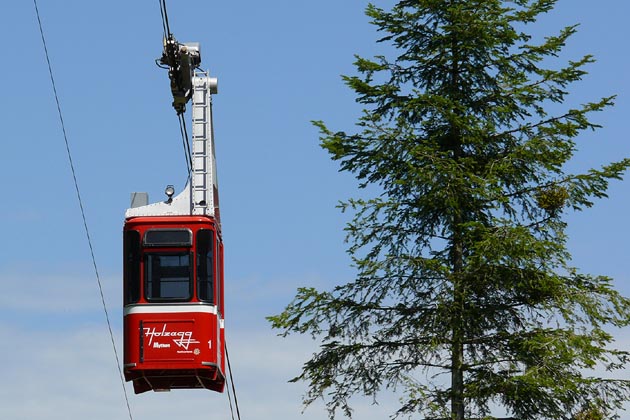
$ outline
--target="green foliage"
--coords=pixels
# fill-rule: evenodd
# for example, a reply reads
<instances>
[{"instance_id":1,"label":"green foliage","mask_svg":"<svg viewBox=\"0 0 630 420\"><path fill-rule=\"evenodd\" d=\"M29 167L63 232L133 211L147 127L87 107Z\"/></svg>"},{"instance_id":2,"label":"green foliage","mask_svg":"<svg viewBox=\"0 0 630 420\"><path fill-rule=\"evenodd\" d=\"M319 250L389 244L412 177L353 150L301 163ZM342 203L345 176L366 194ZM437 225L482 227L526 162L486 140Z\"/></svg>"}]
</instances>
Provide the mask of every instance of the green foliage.
<instances>
[{"instance_id":1,"label":"green foliage","mask_svg":"<svg viewBox=\"0 0 630 420\"><path fill-rule=\"evenodd\" d=\"M322 146L343 169L356 175L361 187L374 186L383 193L371 199L350 199L339 206L354 215L346 228L349 251L357 271L355 279L326 292L303 287L282 313L268 319L283 334L306 333L323 342L296 379L309 383L305 404L325 396L331 419L338 410L350 417L352 395L375 396L384 389L403 391L398 416L443 419L493 419L493 407L500 406L516 419L587 419L614 418L614 413L628 397L630 382L589 375L593 368L615 370L626 364L629 353L614 349L610 327L625 327L630 321L630 301L615 291L610 278L583 274L569 264L563 216L569 210L583 210L605 195L610 180L620 179L630 164L627 158L580 174L564 172L576 149L576 136L599 127L590 121L591 114L612 106L613 96L572 108L566 105L569 86L586 75L585 66L593 62L591 56L552 67L576 26L567 27L537 43L523 30L555 6L555 0L400 0L389 12L370 4L365 12L384 35L379 41L393 45L394 57L356 58L357 75L343 77L365 108L354 133L330 131L322 121L313 123L320 129Z\"/></svg>"},{"instance_id":2,"label":"green foliage","mask_svg":"<svg viewBox=\"0 0 630 420\"><path fill-rule=\"evenodd\" d=\"M574 420L605 420L606 418L604 413L600 409L591 407L586 407L575 415Z\"/></svg>"}]
</instances>

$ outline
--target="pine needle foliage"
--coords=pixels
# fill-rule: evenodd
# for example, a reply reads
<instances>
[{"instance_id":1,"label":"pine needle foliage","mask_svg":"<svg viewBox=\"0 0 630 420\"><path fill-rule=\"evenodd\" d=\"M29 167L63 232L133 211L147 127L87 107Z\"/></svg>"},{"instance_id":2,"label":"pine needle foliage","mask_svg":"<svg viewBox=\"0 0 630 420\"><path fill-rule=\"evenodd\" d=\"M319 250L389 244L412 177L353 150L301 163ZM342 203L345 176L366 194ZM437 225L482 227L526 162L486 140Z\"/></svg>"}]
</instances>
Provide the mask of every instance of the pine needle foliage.
<instances>
[{"instance_id":1,"label":"pine needle foliage","mask_svg":"<svg viewBox=\"0 0 630 420\"><path fill-rule=\"evenodd\" d=\"M591 207L596 199L604 198L610 181L620 179L630 164L628 158L580 173L568 173L566 167L576 151L576 138L586 130L598 129L591 115L612 105L614 96L572 107L568 103L569 86L581 80L593 59L589 54L576 61L560 61L560 53L578 26L565 27L537 42L526 32L537 19L554 8L556 0L403 0L387 11L370 4L365 11L382 34L380 41L392 47L392 57L356 58L357 75L343 78L365 108L352 133L331 130L321 121L315 122L321 133L321 143L343 170L354 174L366 191L380 191L374 198L350 199L339 205L353 216L346 228L350 255L357 272L356 278L327 292L303 287L283 312L268 319L283 334L310 334L323 342L296 379L308 383L305 405L324 396L331 418L340 413L351 418L350 398L354 395L375 396L387 388L400 394L400 406L394 417L437 419L497 419L496 411L515 419L611 419L629 394L630 382L606 378L594 373L619 369L628 361L628 352L615 349L611 327L626 327L630 321L630 301L618 293L608 277L584 274L571 265L563 215Z\"/></svg>"}]
</instances>

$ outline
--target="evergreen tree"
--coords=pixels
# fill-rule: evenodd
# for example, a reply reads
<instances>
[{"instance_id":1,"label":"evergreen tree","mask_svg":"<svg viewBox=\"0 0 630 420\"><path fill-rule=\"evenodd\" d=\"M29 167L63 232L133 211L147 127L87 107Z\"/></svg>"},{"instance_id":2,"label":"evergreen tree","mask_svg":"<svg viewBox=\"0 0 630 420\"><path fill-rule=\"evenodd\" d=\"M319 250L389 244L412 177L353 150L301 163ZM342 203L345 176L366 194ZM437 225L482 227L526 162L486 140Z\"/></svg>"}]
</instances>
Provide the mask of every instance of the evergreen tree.
<instances>
[{"instance_id":1,"label":"evergreen tree","mask_svg":"<svg viewBox=\"0 0 630 420\"><path fill-rule=\"evenodd\" d=\"M375 396L383 389L403 390L398 416L431 419L495 419L498 411L514 419L552 419L615 418L615 411L628 397L630 382L596 377L592 368L618 369L626 363L629 353L614 348L610 327L624 327L630 322L630 301L614 290L611 278L584 274L570 265L563 215L590 207L595 199L605 197L609 181L620 178L630 164L627 158L584 173L568 173L566 167L576 151L575 138L583 131L597 128L590 115L612 105L613 96L571 108L567 103L568 87L586 74L585 66L593 61L592 56L556 64L568 38L576 32L576 26L566 27L536 43L526 31L531 23L554 7L557 0L401 0L389 12L370 4L365 11L395 53L395 57L356 58L357 76L343 77L365 109L353 133L329 130L323 122L314 123L320 128L322 146L369 191L379 191L372 199L350 199L340 205L354 215L346 227L350 253L357 271L356 279L326 292L301 287L292 303L269 321L284 334L306 332L323 341L317 353L305 363L297 379L309 383L305 404L325 396L331 419L339 410L350 417L349 398L356 394Z\"/></svg>"}]
</instances>

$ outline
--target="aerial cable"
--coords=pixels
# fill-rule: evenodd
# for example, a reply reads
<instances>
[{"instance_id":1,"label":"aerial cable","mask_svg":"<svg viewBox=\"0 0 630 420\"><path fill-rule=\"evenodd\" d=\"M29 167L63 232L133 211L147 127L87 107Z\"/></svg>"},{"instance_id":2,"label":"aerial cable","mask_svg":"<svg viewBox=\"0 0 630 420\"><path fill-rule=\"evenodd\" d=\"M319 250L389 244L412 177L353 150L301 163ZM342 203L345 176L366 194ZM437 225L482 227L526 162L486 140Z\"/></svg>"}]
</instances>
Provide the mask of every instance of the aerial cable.
<instances>
[{"instance_id":1,"label":"aerial cable","mask_svg":"<svg viewBox=\"0 0 630 420\"><path fill-rule=\"evenodd\" d=\"M106 319L113 350L114 353L129 416L130 420L133 420L128 397L126 391L120 362L106 305L101 281L97 266L91 239L87 223L84 209L73 162L59 100L55 82L50 61L39 12L37 4L37 0L33 0L42 41L56 104L65 143L66 150L71 170L78 201L81 213L90 253L104 311Z\"/></svg>"},{"instance_id":2,"label":"aerial cable","mask_svg":"<svg viewBox=\"0 0 630 420\"><path fill-rule=\"evenodd\" d=\"M185 158L188 171L188 176L190 177L192 170L192 166L193 162L192 161L191 148L188 133L187 131L185 119L183 114L179 114L178 117L180 127L180 131L182 138L182 142L184 150Z\"/></svg>"},{"instance_id":3,"label":"aerial cable","mask_svg":"<svg viewBox=\"0 0 630 420\"><path fill-rule=\"evenodd\" d=\"M232 400L230 390L228 385L226 388L226 389L228 397L230 411L232 420L235 420L233 407L232 402Z\"/></svg>"},{"instance_id":4,"label":"aerial cable","mask_svg":"<svg viewBox=\"0 0 630 420\"><path fill-rule=\"evenodd\" d=\"M160 9L162 20L164 34L164 38L167 39L171 37L172 36L169 25L167 12L166 7L166 1L164 0L160 0Z\"/></svg>"},{"instance_id":5,"label":"aerial cable","mask_svg":"<svg viewBox=\"0 0 630 420\"><path fill-rule=\"evenodd\" d=\"M240 412L237 397L236 391L233 378L231 365L227 346L227 342L225 340L224 344L225 352L225 356L227 361L230 381L232 387L237 415L238 420L240 420ZM230 409L232 409L231 406L231 399L230 402ZM229 395L229 387L228 389L228 397Z\"/></svg>"}]
</instances>

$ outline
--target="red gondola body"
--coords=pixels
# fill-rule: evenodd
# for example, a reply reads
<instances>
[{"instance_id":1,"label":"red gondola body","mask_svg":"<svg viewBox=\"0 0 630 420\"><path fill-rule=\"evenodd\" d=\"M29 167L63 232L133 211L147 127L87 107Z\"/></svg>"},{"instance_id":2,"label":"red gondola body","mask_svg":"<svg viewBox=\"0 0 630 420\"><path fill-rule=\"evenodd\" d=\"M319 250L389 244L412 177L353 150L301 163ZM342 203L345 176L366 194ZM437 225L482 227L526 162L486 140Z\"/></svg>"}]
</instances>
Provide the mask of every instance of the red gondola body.
<instances>
[{"instance_id":1,"label":"red gondola body","mask_svg":"<svg viewBox=\"0 0 630 420\"><path fill-rule=\"evenodd\" d=\"M205 388L222 393L225 384L223 266L223 248L219 226L211 216L150 216L146 217L133 217L126 220L124 228L124 256L125 260L124 281L124 368L125 380L133 382L135 393L141 393L150 390L167 390L179 388Z\"/></svg>"}]
</instances>

